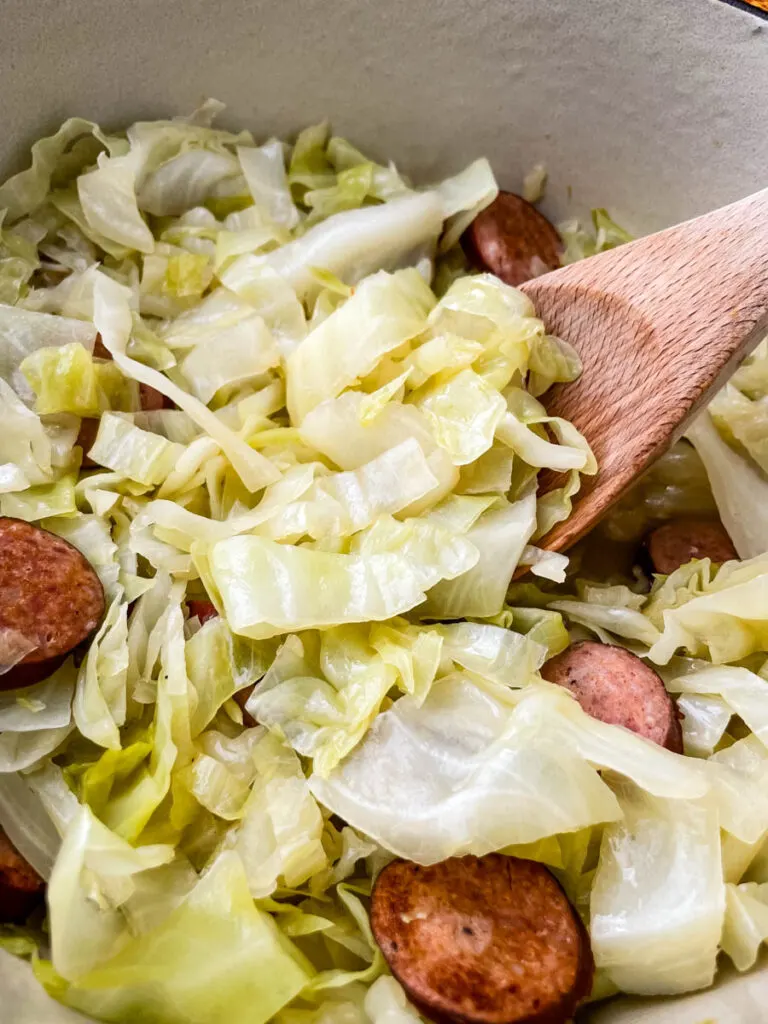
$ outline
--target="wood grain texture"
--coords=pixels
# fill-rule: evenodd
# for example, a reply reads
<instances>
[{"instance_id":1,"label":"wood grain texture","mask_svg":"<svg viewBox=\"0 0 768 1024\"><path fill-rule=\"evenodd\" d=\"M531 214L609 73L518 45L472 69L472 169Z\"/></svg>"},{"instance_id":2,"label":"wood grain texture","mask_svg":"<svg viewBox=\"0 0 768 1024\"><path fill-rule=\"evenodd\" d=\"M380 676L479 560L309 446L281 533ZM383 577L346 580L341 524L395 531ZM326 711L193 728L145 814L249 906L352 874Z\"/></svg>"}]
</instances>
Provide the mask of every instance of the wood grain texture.
<instances>
[{"instance_id":1,"label":"wood grain texture","mask_svg":"<svg viewBox=\"0 0 768 1024\"><path fill-rule=\"evenodd\" d=\"M555 527L540 543L551 550L563 550L584 535L635 480L682 432L691 415L706 402L768 327L768 189L723 209L535 279L522 285L550 332L569 340L579 352L585 369L577 382L554 387L545 400L549 412L570 419L586 435L598 460L599 474L585 479L569 519ZM541 482L544 491L558 484L553 475Z\"/></svg>"}]
</instances>

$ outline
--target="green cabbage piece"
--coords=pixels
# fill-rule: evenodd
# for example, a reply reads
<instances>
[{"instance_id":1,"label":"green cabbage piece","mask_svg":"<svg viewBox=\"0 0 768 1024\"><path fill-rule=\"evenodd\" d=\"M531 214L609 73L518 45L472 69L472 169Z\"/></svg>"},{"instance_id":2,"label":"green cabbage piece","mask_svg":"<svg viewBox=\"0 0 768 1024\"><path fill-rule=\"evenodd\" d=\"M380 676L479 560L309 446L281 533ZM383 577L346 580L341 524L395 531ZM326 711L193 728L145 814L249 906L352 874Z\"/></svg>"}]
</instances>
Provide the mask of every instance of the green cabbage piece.
<instances>
[{"instance_id":1,"label":"green cabbage piece","mask_svg":"<svg viewBox=\"0 0 768 1024\"><path fill-rule=\"evenodd\" d=\"M396 854L426 864L469 853L477 855L622 818L621 807L604 777L601 782L596 766L623 774L653 795L694 801L709 791L708 777L698 761L688 762L632 734L589 718L564 690L535 682L519 691L457 672L436 682L422 705L405 696L378 716L364 740L347 759L325 778L316 772L310 778L310 788L321 803ZM413 778L418 777L421 785L413 788Z\"/></svg>"},{"instance_id":2,"label":"green cabbage piece","mask_svg":"<svg viewBox=\"0 0 768 1024\"><path fill-rule=\"evenodd\" d=\"M768 482L757 466L729 447L718 432L708 412L704 412L687 430L687 436L693 443L705 467L719 513L740 557L750 559L768 551L768 524L764 513L765 503L768 498Z\"/></svg>"},{"instance_id":3,"label":"green cabbage piece","mask_svg":"<svg viewBox=\"0 0 768 1024\"><path fill-rule=\"evenodd\" d=\"M380 656L369 641L367 626L345 626L327 630L321 637L317 665L307 664L304 645L299 637L289 637L268 674L248 701L247 711L267 728L278 730L299 753L312 758L317 772L325 776L352 750L369 728L397 677L397 669Z\"/></svg>"},{"instance_id":4,"label":"green cabbage piece","mask_svg":"<svg viewBox=\"0 0 768 1024\"><path fill-rule=\"evenodd\" d=\"M714 810L698 801L663 800L626 785L618 789L624 820L608 826L603 835L600 857L590 900L590 931L595 962L622 991L644 994L676 994L706 987L713 982L725 908L725 888L722 877L718 816Z\"/></svg>"},{"instance_id":5,"label":"green cabbage piece","mask_svg":"<svg viewBox=\"0 0 768 1024\"><path fill-rule=\"evenodd\" d=\"M290 193L287 179L283 144L278 139L272 139L260 147L238 147L237 152L242 171L255 204L264 210L272 222L290 230L296 227L300 218Z\"/></svg>"},{"instance_id":6,"label":"green cabbage piece","mask_svg":"<svg viewBox=\"0 0 768 1024\"><path fill-rule=\"evenodd\" d=\"M125 354L131 327L130 309L127 290L100 274L94 287L94 319L105 345L122 371L128 376L159 391L170 398L219 444L248 488L256 490L277 479L280 474L269 461L253 450L199 401L174 384L160 372L144 366Z\"/></svg>"},{"instance_id":7,"label":"green cabbage piece","mask_svg":"<svg viewBox=\"0 0 768 1024\"><path fill-rule=\"evenodd\" d=\"M252 757L256 768L255 779L246 800L234 843L243 864L252 896L258 899L272 894L278 886L295 889L326 868L328 863L322 841L323 816L309 789L300 760L295 753L274 735L268 734L260 739L253 749Z\"/></svg>"},{"instance_id":8,"label":"green cabbage piece","mask_svg":"<svg viewBox=\"0 0 768 1024\"><path fill-rule=\"evenodd\" d=\"M94 123L80 118L71 118L65 122L54 135L38 140L31 148L32 159L30 167L18 173L0 185L0 209L5 209L10 222L16 221L25 215L34 212L44 201L53 183L60 185L74 177L86 166L93 161L102 147L111 150L118 145L117 140L106 137Z\"/></svg>"},{"instance_id":9,"label":"green cabbage piece","mask_svg":"<svg viewBox=\"0 0 768 1024\"><path fill-rule=\"evenodd\" d=\"M620 226L610 217L605 209L597 208L592 210L592 230L587 229L576 220L569 221L558 225L558 231L566 245L561 261L565 265L632 241L634 237Z\"/></svg>"},{"instance_id":10,"label":"green cabbage piece","mask_svg":"<svg viewBox=\"0 0 768 1024\"><path fill-rule=\"evenodd\" d=\"M132 388L115 365L109 362L96 363L81 343L71 343L56 347L39 349L24 359L19 367L36 395L35 410L40 414L70 413L82 417L98 417L102 411L111 408L133 408Z\"/></svg>"},{"instance_id":11,"label":"green cabbage piece","mask_svg":"<svg viewBox=\"0 0 768 1024\"><path fill-rule=\"evenodd\" d=\"M677 705L683 715L681 723L685 753L690 756L710 756L722 740L732 716L731 708L720 697L680 694L677 698Z\"/></svg>"},{"instance_id":12,"label":"green cabbage piece","mask_svg":"<svg viewBox=\"0 0 768 1024\"><path fill-rule=\"evenodd\" d=\"M392 528L385 527L387 535L380 546L370 537L359 553L339 554L283 545L261 537L241 536L217 542L204 552L195 544L192 555L205 558L217 591L221 596L228 621L235 632L257 639L301 629L345 623L386 620L421 603L425 592L438 581L464 574L478 559L477 549L468 541L416 519Z\"/></svg>"},{"instance_id":13,"label":"green cabbage piece","mask_svg":"<svg viewBox=\"0 0 768 1024\"><path fill-rule=\"evenodd\" d=\"M72 717L72 702L76 673L72 662L68 661L47 679L22 690L7 690L0 693L0 733L34 732L38 730L68 727ZM3 636L4 665L6 663L7 637Z\"/></svg>"},{"instance_id":14,"label":"green cabbage piece","mask_svg":"<svg viewBox=\"0 0 768 1024\"><path fill-rule=\"evenodd\" d=\"M200 148L190 148L169 159L158 168L143 177L137 200L140 209L158 217L178 215L202 205L222 187L231 184L239 186L234 180L240 176L240 164L235 155L229 152Z\"/></svg>"},{"instance_id":15,"label":"green cabbage piece","mask_svg":"<svg viewBox=\"0 0 768 1024\"><path fill-rule=\"evenodd\" d=\"M491 448L496 433L506 413L506 406L502 395L485 382L483 378L468 368L462 370L450 379L433 385L414 403L426 417L437 443L449 453L455 465L463 466L473 463Z\"/></svg>"},{"instance_id":16,"label":"green cabbage piece","mask_svg":"<svg viewBox=\"0 0 768 1024\"><path fill-rule=\"evenodd\" d=\"M155 928L131 938L120 910L110 912L121 919L114 928L113 949L101 948L102 961L70 983L56 969L55 944L53 969L44 965L36 972L51 994L67 1005L97 1019L123 1024L142 1019L178 1024L194 1021L200 1024L216 1024L224 1017L233 1024L263 1024L301 992L312 976L311 967L293 944L282 935L270 916L254 905L241 862L234 852L224 853L191 891Z\"/></svg>"},{"instance_id":17,"label":"green cabbage piece","mask_svg":"<svg viewBox=\"0 0 768 1024\"><path fill-rule=\"evenodd\" d=\"M155 242L152 233L142 217L137 205L135 160L129 155L103 159L96 169L80 176L77 180L78 197L88 226L93 232L129 249L149 254L154 250Z\"/></svg>"},{"instance_id":18,"label":"green cabbage piece","mask_svg":"<svg viewBox=\"0 0 768 1024\"><path fill-rule=\"evenodd\" d=\"M92 351L97 329L92 324L64 317L28 311L16 306L0 305L0 376L9 383L22 399L31 399L33 394L20 368L23 361L34 352L54 346L66 346L78 342L88 353Z\"/></svg>"},{"instance_id":19,"label":"green cabbage piece","mask_svg":"<svg viewBox=\"0 0 768 1024\"><path fill-rule=\"evenodd\" d=\"M650 647L659 640L659 632L655 624L640 610L645 602L643 596L622 585L608 586L578 581L579 599L558 599L548 603L548 607L566 615L568 619L593 631L603 642L612 643L618 637L628 641L637 641Z\"/></svg>"},{"instance_id":20,"label":"green cabbage piece","mask_svg":"<svg viewBox=\"0 0 768 1024\"><path fill-rule=\"evenodd\" d=\"M708 561L691 563L678 569L654 590L644 613L661 632L649 652L651 659L658 664L665 665L678 649L682 648L695 657L708 657L715 665L737 661L757 651L765 651L768 644L768 622L763 615L768 584L768 557L759 556L749 561L725 563L711 579Z\"/></svg>"},{"instance_id":21,"label":"green cabbage piece","mask_svg":"<svg viewBox=\"0 0 768 1024\"><path fill-rule=\"evenodd\" d=\"M60 477L55 483L38 485L10 493L0 494L0 511L4 515L26 520L32 522L51 517L74 515L77 511L75 493L76 475L68 474Z\"/></svg>"},{"instance_id":22,"label":"green cabbage piece","mask_svg":"<svg viewBox=\"0 0 768 1024\"><path fill-rule=\"evenodd\" d=\"M54 476L54 447L51 433L36 414L23 403L10 385L0 378L0 418L3 428L0 434L0 494L11 491L20 491L29 487L51 481Z\"/></svg>"},{"instance_id":23,"label":"green cabbage piece","mask_svg":"<svg viewBox=\"0 0 768 1024\"><path fill-rule=\"evenodd\" d=\"M480 554L474 566L457 577L441 582L430 591L423 613L432 618L486 617L495 615L501 611L510 582L524 549L536 526L536 496L532 492L516 503L507 503L484 512L466 534L466 539Z\"/></svg>"},{"instance_id":24,"label":"green cabbage piece","mask_svg":"<svg viewBox=\"0 0 768 1024\"><path fill-rule=\"evenodd\" d=\"M768 746L768 686L763 678L745 668L733 666L712 666L671 679L666 685L672 692L686 695L719 696L727 709L726 726L731 715L739 715L755 737Z\"/></svg>"},{"instance_id":25,"label":"green cabbage piece","mask_svg":"<svg viewBox=\"0 0 768 1024\"><path fill-rule=\"evenodd\" d=\"M346 392L337 399L320 403L304 420L300 429L301 438L318 451L329 457L339 467L346 470L357 469L396 446L413 439L417 441L437 482L434 488L407 508L406 512L415 515L436 503L454 487L458 478L458 472L449 455L435 440L425 416L415 407L392 402L385 405L371 422L363 422L364 397L358 392Z\"/></svg>"},{"instance_id":26,"label":"green cabbage piece","mask_svg":"<svg viewBox=\"0 0 768 1024\"><path fill-rule=\"evenodd\" d=\"M768 883L746 882L738 885L730 883L726 886L726 907L721 946L739 971L745 971L754 966L757 961L761 946L768 940Z\"/></svg>"},{"instance_id":27,"label":"green cabbage piece","mask_svg":"<svg viewBox=\"0 0 768 1024\"><path fill-rule=\"evenodd\" d=\"M161 483L169 474L178 461L183 450L181 446L158 435L134 426L129 419L107 413L101 417L95 441L88 454L94 462L139 483L150 485Z\"/></svg>"},{"instance_id":28,"label":"green cabbage piece","mask_svg":"<svg viewBox=\"0 0 768 1024\"><path fill-rule=\"evenodd\" d=\"M289 503L272 515L259 530L278 540L299 539L306 535L315 539L346 536L370 526L380 515L400 513L433 492L438 483L418 442L412 438L396 445L357 469L330 475L320 475L298 500Z\"/></svg>"},{"instance_id":29,"label":"green cabbage piece","mask_svg":"<svg viewBox=\"0 0 768 1024\"><path fill-rule=\"evenodd\" d=\"M311 228L301 237L263 257L263 262L286 280L301 299L313 297L319 292L319 284L311 272L313 267L322 267L349 284L355 284L378 270L394 270L419 248L429 251L434 247L443 224L443 206L438 196L431 192L403 196L381 205L343 211ZM243 255L222 277L222 282L230 288L232 275L241 274L240 259L247 266L250 258Z\"/></svg>"},{"instance_id":30,"label":"green cabbage piece","mask_svg":"<svg viewBox=\"0 0 768 1024\"><path fill-rule=\"evenodd\" d=\"M252 316L239 322L220 336L206 340L193 348L180 363L180 369L193 394L207 405L221 388L256 381L280 362L280 352L271 333L261 317Z\"/></svg>"},{"instance_id":31,"label":"green cabbage piece","mask_svg":"<svg viewBox=\"0 0 768 1024\"><path fill-rule=\"evenodd\" d=\"M127 693L126 688L129 656L128 647L127 605L121 603L122 594L118 593L110 606L102 623L93 639L80 669L73 705L74 720L81 734L100 746L115 750L121 749L119 730L125 723L127 711Z\"/></svg>"},{"instance_id":32,"label":"green cabbage piece","mask_svg":"<svg viewBox=\"0 0 768 1024\"><path fill-rule=\"evenodd\" d=\"M293 422L299 425L310 411L326 399L336 398L343 390L374 369L381 358L411 339L424 329L426 318L434 302L432 293L416 270L408 269L390 275L382 273L370 277L357 288L354 295L307 337L287 361L287 404Z\"/></svg>"},{"instance_id":33,"label":"green cabbage piece","mask_svg":"<svg viewBox=\"0 0 768 1024\"><path fill-rule=\"evenodd\" d=\"M185 642L185 659L188 678L195 695L190 720L191 737L195 738L209 726L223 704L239 691L257 682L265 673L274 659L276 645L269 642L250 642L233 635L222 617L217 617L207 622Z\"/></svg>"},{"instance_id":34,"label":"green cabbage piece","mask_svg":"<svg viewBox=\"0 0 768 1024\"><path fill-rule=\"evenodd\" d=\"M2 230L5 213L0 211L0 302L12 305L28 294L30 280L40 265L36 243L20 231Z\"/></svg>"},{"instance_id":35,"label":"green cabbage piece","mask_svg":"<svg viewBox=\"0 0 768 1024\"><path fill-rule=\"evenodd\" d=\"M72 732L72 724L59 727L43 728L29 732L7 732L0 736L0 774L14 773L27 770L39 765L63 745Z\"/></svg>"},{"instance_id":36,"label":"green cabbage piece","mask_svg":"<svg viewBox=\"0 0 768 1024\"><path fill-rule=\"evenodd\" d=\"M118 906L132 895L131 879L134 874L169 862L174 856L173 848L168 846L147 846L134 848L104 827L87 807L82 807L68 828L50 880L48 893L52 960L58 972L72 982L81 978L117 953L124 941L124 922ZM79 885L82 871L88 871L92 877L93 899Z\"/></svg>"}]
</instances>

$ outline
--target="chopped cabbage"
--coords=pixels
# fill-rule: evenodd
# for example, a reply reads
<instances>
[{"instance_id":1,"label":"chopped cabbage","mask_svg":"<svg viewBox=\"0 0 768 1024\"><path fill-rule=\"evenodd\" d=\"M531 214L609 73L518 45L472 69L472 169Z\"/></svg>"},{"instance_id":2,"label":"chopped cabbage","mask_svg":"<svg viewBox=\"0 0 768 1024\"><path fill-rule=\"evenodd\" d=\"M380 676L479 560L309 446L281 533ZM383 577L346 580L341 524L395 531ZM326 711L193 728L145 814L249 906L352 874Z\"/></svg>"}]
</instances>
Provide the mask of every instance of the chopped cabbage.
<instances>
[{"instance_id":1,"label":"chopped cabbage","mask_svg":"<svg viewBox=\"0 0 768 1024\"><path fill-rule=\"evenodd\" d=\"M605 829L590 904L590 926L595 962L621 990L644 994L673 994L706 987L713 981L725 910L725 886L722 879L720 844L717 814L694 801L662 800L626 786L620 790L623 819Z\"/></svg>"},{"instance_id":2,"label":"chopped cabbage","mask_svg":"<svg viewBox=\"0 0 768 1024\"><path fill-rule=\"evenodd\" d=\"M450 856L498 851L548 864L589 926L598 969L594 992L678 993L711 983L719 949L742 971L755 963L768 931L763 888L768 881L768 536L766 529L768 342L758 346L711 405L589 538L565 555L538 546L598 467L582 434L547 411L547 389L577 378L582 362L567 341L548 334L526 294L487 274L468 274L459 236L498 192L488 161L477 160L451 178L420 189L318 123L292 144L212 127L221 105L210 100L188 118L135 124L115 136L77 118L33 147L32 166L0 186L0 513L39 523L83 552L104 586L108 610L86 649L33 687L0 693L0 827L49 883L48 916L0 938L0 945L27 957L52 996L93 1019L128 1023L414 1024L420 1017L386 967L367 918L372 883L394 855L429 864ZM569 692L542 681L543 661L586 636L630 649L657 666L683 715L684 757L588 716ZM718 511L742 559L718 567L698 559L652 582L629 548L660 521ZM564 228L565 262L630 240L604 210L594 210L592 230ZM27 637L0 629L0 675L30 653ZM539 469L562 475L554 489L538 496ZM544 187L539 168L525 185L532 196ZM512 582L522 566L536 581Z\"/></svg>"},{"instance_id":3,"label":"chopped cabbage","mask_svg":"<svg viewBox=\"0 0 768 1024\"><path fill-rule=\"evenodd\" d=\"M355 291L354 295L313 331L297 348L287 362L287 406L293 421L300 425L309 412L326 399L332 399L372 371L384 356L403 345L422 331L434 299L430 290L417 271L408 268L391 275L382 272L366 279Z\"/></svg>"},{"instance_id":4,"label":"chopped cabbage","mask_svg":"<svg viewBox=\"0 0 768 1024\"><path fill-rule=\"evenodd\" d=\"M622 773L659 796L695 799L709 790L704 772L629 733L589 719L565 692L533 682L517 701L497 684L475 682L465 674L455 673L435 684L422 705L405 696L377 717L362 744L324 779L317 772L310 777L310 787L321 803L396 854L426 864L469 853L479 855L515 844L533 843L545 837L619 819L622 813L614 793L595 771L595 764Z\"/></svg>"},{"instance_id":5,"label":"chopped cabbage","mask_svg":"<svg viewBox=\"0 0 768 1024\"><path fill-rule=\"evenodd\" d=\"M78 913L62 923L68 930L77 928L72 939L60 935L67 946L84 957L77 936L83 929L95 936L97 927L106 943L97 949L99 963L70 983L57 970L55 937L53 968L37 970L48 991L69 1006L97 1019L124 1024L143 1018L172 1022L193 1021L203 1024L217 1024L223 1015L233 1024L264 1024L303 989L313 974L307 961L281 932L269 914L257 908L249 892L243 866L235 852L223 854L175 907L176 895L166 889L167 912L157 925L143 934L130 936L123 908L99 910L93 902L85 912L86 900L75 904ZM88 836L73 835L72 851L61 855L63 866L59 879L51 880L56 889L54 914L58 917L59 900L63 914L79 889L76 866L90 859ZM102 880L130 881L130 860L123 867L115 854L94 852L95 872L103 871ZM150 860L138 849L132 856L138 866ZM119 889L126 905L124 884Z\"/></svg>"},{"instance_id":6,"label":"chopped cabbage","mask_svg":"<svg viewBox=\"0 0 768 1024\"><path fill-rule=\"evenodd\" d=\"M740 557L748 560L768 551L768 524L764 513L765 503L768 498L768 482L758 468L730 447L719 435L708 412L704 411L688 429L687 435L694 445L705 467L719 513Z\"/></svg>"},{"instance_id":7,"label":"chopped cabbage","mask_svg":"<svg viewBox=\"0 0 768 1024\"><path fill-rule=\"evenodd\" d=\"M25 401L35 397L21 370L21 365L25 358L40 350L55 346L65 346L78 343L88 352L92 351L97 331L93 324L65 317L29 311L19 307L0 304L0 377L12 386L18 395Z\"/></svg>"},{"instance_id":8,"label":"chopped cabbage","mask_svg":"<svg viewBox=\"0 0 768 1024\"><path fill-rule=\"evenodd\" d=\"M205 550L195 546L192 554L205 559L233 631L257 639L307 628L327 627L335 624L385 620L417 606L424 599L425 591L443 579L451 579L466 572L477 562L478 552L470 541L418 520L411 520L388 532L385 549L362 550L358 553L341 554L284 545L258 536L242 536L220 541ZM361 543L374 543L372 531Z\"/></svg>"},{"instance_id":9,"label":"chopped cabbage","mask_svg":"<svg viewBox=\"0 0 768 1024\"><path fill-rule=\"evenodd\" d=\"M726 911L721 946L739 971L745 971L755 965L762 944L768 940L768 884L748 883L737 885L730 883L726 886Z\"/></svg>"}]
</instances>

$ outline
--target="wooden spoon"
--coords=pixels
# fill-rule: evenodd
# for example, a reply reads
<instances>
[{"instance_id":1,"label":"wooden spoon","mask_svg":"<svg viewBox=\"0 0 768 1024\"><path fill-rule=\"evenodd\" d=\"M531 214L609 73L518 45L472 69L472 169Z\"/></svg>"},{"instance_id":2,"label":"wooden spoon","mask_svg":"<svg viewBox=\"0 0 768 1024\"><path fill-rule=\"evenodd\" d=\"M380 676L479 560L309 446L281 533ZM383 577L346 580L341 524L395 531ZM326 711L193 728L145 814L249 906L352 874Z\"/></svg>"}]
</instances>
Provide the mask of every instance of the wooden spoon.
<instances>
[{"instance_id":1,"label":"wooden spoon","mask_svg":"<svg viewBox=\"0 0 768 1024\"><path fill-rule=\"evenodd\" d=\"M682 434L691 416L702 407L768 328L768 193L768 189L722 209L545 275L521 285L550 332L572 343L583 361L583 375L573 383L555 386L546 396L547 411L572 421L587 438L600 465L597 476L584 478L570 517L537 543L551 550L565 549L584 535L629 488L638 476ZM560 482L551 474L542 483L542 490L550 490Z\"/></svg>"}]
</instances>

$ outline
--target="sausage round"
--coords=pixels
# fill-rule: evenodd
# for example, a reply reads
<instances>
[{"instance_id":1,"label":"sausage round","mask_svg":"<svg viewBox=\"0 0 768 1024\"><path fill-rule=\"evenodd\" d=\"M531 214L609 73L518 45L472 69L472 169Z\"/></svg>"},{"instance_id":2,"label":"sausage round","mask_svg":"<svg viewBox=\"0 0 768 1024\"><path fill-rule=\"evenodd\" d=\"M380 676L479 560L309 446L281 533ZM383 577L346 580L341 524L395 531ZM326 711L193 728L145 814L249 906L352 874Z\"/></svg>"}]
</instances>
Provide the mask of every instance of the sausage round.
<instances>
[{"instance_id":1,"label":"sausage round","mask_svg":"<svg viewBox=\"0 0 768 1024\"><path fill-rule=\"evenodd\" d=\"M646 546L654 571L659 574L668 575L692 560L708 558L715 564L739 558L731 540L721 523L710 520L675 520L659 526L650 533L646 541Z\"/></svg>"},{"instance_id":2,"label":"sausage round","mask_svg":"<svg viewBox=\"0 0 768 1024\"><path fill-rule=\"evenodd\" d=\"M542 665L541 674L546 680L565 687L575 696L584 711L593 717L608 724L620 725L676 753L683 753L682 732L676 706L657 673L631 652L619 647L590 641L584 641L575 644Z\"/></svg>"},{"instance_id":3,"label":"sausage round","mask_svg":"<svg viewBox=\"0 0 768 1024\"><path fill-rule=\"evenodd\" d=\"M155 388L140 382L139 387L139 394L141 409L144 411L154 411L162 409L170 409L174 408L174 403Z\"/></svg>"},{"instance_id":4,"label":"sausage round","mask_svg":"<svg viewBox=\"0 0 768 1024\"><path fill-rule=\"evenodd\" d=\"M0 516L0 629L14 630L36 646L22 661L0 676L0 690L30 685L47 677L59 666L70 652L93 633L104 613L105 601L102 585L94 569L77 549L57 536L22 520Z\"/></svg>"},{"instance_id":5,"label":"sausage round","mask_svg":"<svg viewBox=\"0 0 768 1024\"><path fill-rule=\"evenodd\" d=\"M553 225L533 206L521 197L509 192L500 192L495 200L475 218L462 237L462 245L470 261L479 269L492 273L509 285L516 286L560 265L561 239Z\"/></svg>"},{"instance_id":6,"label":"sausage round","mask_svg":"<svg viewBox=\"0 0 768 1024\"><path fill-rule=\"evenodd\" d=\"M218 616L218 612L212 602L206 599L188 599L186 603L188 608L189 616L198 618L201 625L213 618Z\"/></svg>"},{"instance_id":7,"label":"sausage round","mask_svg":"<svg viewBox=\"0 0 768 1024\"><path fill-rule=\"evenodd\" d=\"M112 360L112 354L105 346L101 337L100 333L97 333L92 354L94 358L99 358L107 360Z\"/></svg>"},{"instance_id":8,"label":"sausage round","mask_svg":"<svg viewBox=\"0 0 768 1024\"><path fill-rule=\"evenodd\" d=\"M464 856L426 867L402 860L391 863L380 874L373 888L371 914L372 931L392 971L418 1009L433 1021L466 1024L561 1024L571 1017L577 1005L590 991L594 967L587 932L553 875L540 863L492 853L482 857Z\"/></svg>"},{"instance_id":9,"label":"sausage round","mask_svg":"<svg viewBox=\"0 0 768 1024\"><path fill-rule=\"evenodd\" d=\"M0 923L23 923L35 907L41 902L45 889L45 884L43 880L16 850L4 832L0 828Z\"/></svg>"},{"instance_id":10,"label":"sausage round","mask_svg":"<svg viewBox=\"0 0 768 1024\"><path fill-rule=\"evenodd\" d=\"M75 442L83 451L82 469L96 468L97 464L87 455L95 442L99 427L100 419L92 418L82 418L80 428Z\"/></svg>"},{"instance_id":11,"label":"sausage round","mask_svg":"<svg viewBox=\"0 0 768 1024\"><path fill-rule=\"evenodd\" d=\"M255 683L243 689L238 691L233 695L233 699L240 708L243 715L243 725L247 728L252 728L258 725L256 721L246 709L246 705L255 688Z\"/></svg>"}]
</instances>

